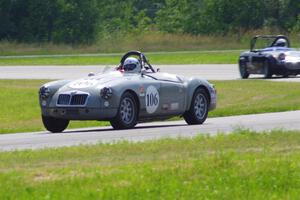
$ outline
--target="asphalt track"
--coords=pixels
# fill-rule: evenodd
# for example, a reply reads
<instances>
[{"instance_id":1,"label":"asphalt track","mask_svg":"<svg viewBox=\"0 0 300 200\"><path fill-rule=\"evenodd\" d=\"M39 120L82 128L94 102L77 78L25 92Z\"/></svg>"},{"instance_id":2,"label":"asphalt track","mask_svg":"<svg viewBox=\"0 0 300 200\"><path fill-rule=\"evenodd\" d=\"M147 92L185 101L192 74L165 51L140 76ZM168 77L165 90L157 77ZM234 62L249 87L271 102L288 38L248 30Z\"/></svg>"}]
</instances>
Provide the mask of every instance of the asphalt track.
<instances>
[{"instance_id":1,"label":"asphalt track","mask_svg":"<svg viewBox=\"0 0 300 200\"><path fill-rule=\"evenodd\" d=\"M98 73L102 72L106 68L112 68L115 66L101 65L96 65L92 66L87 66L0 66L0 79L74 79L81 78L85 76L90 72ZM188 77L195 76L203 78L209 80L235 80L240 79L238 68L237 64L188 64L186 65L155 65L154 68L160 68L161 72L165 72L182 75ZM281 81L300 82L300 76L287 78L275 77L268 80L277 81ZM260 79L263 77L259 75L251 75L250 78L253 79Z\"/></svg>"},{"instance_id":2,"label":"asphalt track","mask_svg":"<svg viewBox=\"0 0 300 200\"><path fill-rule=\"evenodd\" d=\"M83 129L66 130L65 132L56 134L45 132L6 134L0 135L0 151L4 151L30 149L37 149L49 147L58 147L84 144L107 143L111 143L124 140L135 142L165 138L190 137L196 136L198 134L210 134L227 133L240 128L249 129L256 131L279 129L295 130L300 129L300 125L299 121L300 117L300 111L293 111L289 112L283 112L262 114L237 116L213 118L208 118L204 124L200 125L187 125L184 121L160 122L138 124L136 128L128 130L123 130L115 131L110 127L106 127Z\"/></svg>"},{"instance_id":3,"label":"asphalt track","mask_svg":"<svg viewBox=\"0 0 300 200\"><path fill-rule=\"evenodd\" d=\"M90 72L98 73L102 72L106 68L112 68L115 66L96 65L98 66L0 66L0 79L73 79L80 78L86 76ZM198 76L206 79L213 80L230 80L239 78L239 73L237 69L237 65L224 64L222 65L213 64L209 65L201 65L155 65L154 68L159 68L163 72L178 74L190 77L191 76Z\"/></svg>"}]
</instances>

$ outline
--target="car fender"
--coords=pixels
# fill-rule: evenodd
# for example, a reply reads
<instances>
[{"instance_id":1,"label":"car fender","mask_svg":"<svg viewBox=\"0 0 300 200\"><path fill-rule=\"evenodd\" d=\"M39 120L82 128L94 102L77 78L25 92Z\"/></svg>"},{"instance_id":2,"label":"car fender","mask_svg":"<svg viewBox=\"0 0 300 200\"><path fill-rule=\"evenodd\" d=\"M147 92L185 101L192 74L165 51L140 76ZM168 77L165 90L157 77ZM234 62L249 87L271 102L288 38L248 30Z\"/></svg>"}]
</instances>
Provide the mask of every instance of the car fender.
<instances>
[{"instance_id":1,"label":"car fender","mask_svg":"<svg viewBox=\"0 0 300 200\"><path fill-rule=\"evenodd\" d=\"M68 80L57 80L59 81L54 81L46 83L43 85L41 86L47 87L51 90L51 94L55 94L57 91L57 90L72 81Z\"/></svg>"},{"instance_id":2,"label":"car fender","mask_svg":"<svg viewBox=\"0 0 300 200\"><path fill-rule=\"evenodd\" d=\"M187 102L185 110L189 110L194 93L195 92L197 88L202 87L206 90L208 95L209 101L210 102L211 102L212 94L214 91L213 87L208 81L201 79L193 77L186 82L187 93L186 98L186 102Z\"/></svg>"},{"instance_id":3,"label":"car fender","mask_svg":"<svg viewBox=\"0 0 300 200\"><path fill-rule=\"evenodd\" d=\"M131 92L137 99L136 99L139 106L140 99L138 98L139 86L138 84L133 82L133 83L128 82L125 84L121 84L117 83L110 86L109 86L112 90L113 94L111 98L108 100L106 101L109 101L110 106L114 108L118 108L119 106L122 95L127 91Z\"/></svg>"},{"instance_id":4,"label":"car fender","mask_svg":"<svg viewBox=\"0 0 300 200\"><path fill-rule=\"evenodd\" d=\"M48 98L44 100L46 102L45 106L46 105L48 106L53 99L52 99L53 97L59 89L70 82L72 81L68 80L57 80L59 81L54 81L48 82L41 86L40 89L40 91L42 87L46 87L50 89L50 94ZM41 103L41 98L39 94L40 105Z\"/></svg>"}]
</instances>

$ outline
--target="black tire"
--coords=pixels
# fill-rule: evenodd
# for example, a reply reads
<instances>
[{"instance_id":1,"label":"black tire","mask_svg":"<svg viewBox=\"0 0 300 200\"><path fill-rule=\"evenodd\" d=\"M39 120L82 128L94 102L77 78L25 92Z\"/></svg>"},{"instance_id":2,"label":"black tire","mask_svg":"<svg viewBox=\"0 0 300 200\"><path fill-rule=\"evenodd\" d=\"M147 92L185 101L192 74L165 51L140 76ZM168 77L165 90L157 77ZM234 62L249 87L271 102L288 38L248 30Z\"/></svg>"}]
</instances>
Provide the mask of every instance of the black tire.
<instances>
[{"instance_id":1,"label":"black tire","mask_svg":"<svg viewBox=\"0 0 300 200\"><path fill-rule=\"evenodd\" d=\"M282 78L289 78L289 74L284 74L283 76L282 74Z\"/></svg>"},{"instance_id":2,"label":"black tire","mask_svg":"<svg viewBox=\"0 0 300 200\"><path fill-rule=\"evenodd\" d=\"M264 63L264 70L263 68L264 72L264 78L271 78L273 74L272 74L269 61L267 59Z\"/></svg>"},{"instance_id":3,"label":"black tire","mask_svg":"<svg viewBox=\"0 0 300 200\"><path fill-rule=\"evenodd\" d=\"M123 94L121 98L120 103L117 114L110 122L113 128L116 129L127 129L132 128L137 124L138 116L138 112L137 103L134 97L131 93L127 92Z\"/></svg>"},{"instance_id":4,"label":"black tire","mask_svg":"<svg viewBox=\"0 0 300 200\"><path fill-rule=\"evenodd\" d=\"M67 127L69 123L69 120L56 118L52 117L50 117L42 116L42 121L43 123L45 128L49 131L53 133L56 133L64 131Z\"/></svg>"},{"instance_id":5,"label":"black tire","mask_svg":"<svg viewBox=\"0 0 300 200\"><path fill-rule=\"evenodd\" d=\"M209 100L208 95L205 89L203 88L197 88L193 95L193 96L189 110L185 112L183 116L188 125L198 124L202 124L206 119L208 114L209 104ZM198 112L197 110L198 108Z\"/></svg>"},{"instance_id":6,"label":"black tire","mask_svg":"<svg viewBox=\"0 0 300 200\"><path fill-rule=\"evenodd\" d=\"M242 79L247 79L249 77L249 73L247 71L247 67L245 62L239 62L239 68L240 74Z\"/></svg>"}]
</instances>

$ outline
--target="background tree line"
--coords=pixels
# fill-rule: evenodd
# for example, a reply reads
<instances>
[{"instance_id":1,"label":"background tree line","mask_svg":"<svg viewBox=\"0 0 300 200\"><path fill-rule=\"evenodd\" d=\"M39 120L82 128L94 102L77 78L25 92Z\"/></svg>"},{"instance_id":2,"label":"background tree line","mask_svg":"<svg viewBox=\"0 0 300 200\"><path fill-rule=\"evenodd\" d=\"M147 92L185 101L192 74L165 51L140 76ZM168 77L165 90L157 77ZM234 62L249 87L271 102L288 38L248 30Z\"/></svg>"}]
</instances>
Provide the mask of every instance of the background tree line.
<instances>
[{"instance_id":1,"label":"background tree line","mask_svg":"<svg viewBox=\"0 0 300 200\"><path fill-rule=\"evenodd\" d=\"M250 30L261 29L265 28L278 30L282 32L295 32L300 31L300 0L294 0L188 0L102 0L0 0L0 40L10 40L24 42L42 42L65 43L77 44L78 43L89 44L95 41L99 37L103 37L110 36L114 34L126 34L130 33L139 34L148 31L157 31L177 34L208 35L216 35L237 34L241 35Z\"/></svg>"}]
</instances>

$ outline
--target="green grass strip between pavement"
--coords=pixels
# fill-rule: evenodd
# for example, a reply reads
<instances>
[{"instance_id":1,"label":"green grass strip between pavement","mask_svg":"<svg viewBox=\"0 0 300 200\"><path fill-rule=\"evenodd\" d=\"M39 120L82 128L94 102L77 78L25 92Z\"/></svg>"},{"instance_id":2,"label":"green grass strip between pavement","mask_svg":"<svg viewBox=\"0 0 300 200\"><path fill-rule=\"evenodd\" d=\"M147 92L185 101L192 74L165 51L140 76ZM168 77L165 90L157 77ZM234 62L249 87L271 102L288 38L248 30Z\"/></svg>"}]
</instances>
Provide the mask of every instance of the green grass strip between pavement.
<instances>
[{"instance_id":1,"label":"green grass strip between pavement","mask_svg":"<svg viewBox=\"0 0 300 200\"><path fill-rule=\"evenodd\" d=\"M150 63L157 64L232 64L237 63L238 57L241 52L235 51L225 51L223 52L206 52L174 53L170 53L144 54L149 58ZM76 56L54 57L46 57L12 58L0 58L0 66L6 66L15 65L19 66L26 65L100 65L113 64L117 65L120 61L121 57L120 55L111 55L105 56Z\"/></svg>"}]
</instances>

